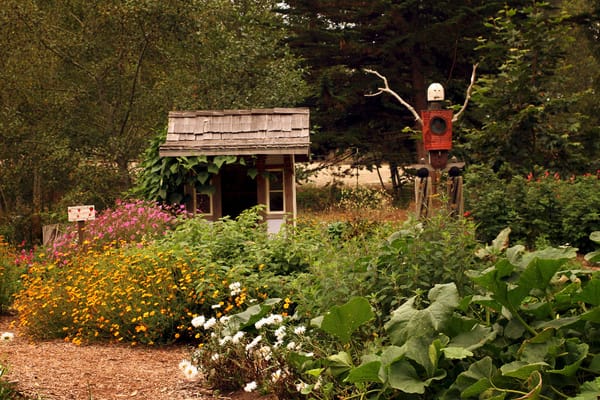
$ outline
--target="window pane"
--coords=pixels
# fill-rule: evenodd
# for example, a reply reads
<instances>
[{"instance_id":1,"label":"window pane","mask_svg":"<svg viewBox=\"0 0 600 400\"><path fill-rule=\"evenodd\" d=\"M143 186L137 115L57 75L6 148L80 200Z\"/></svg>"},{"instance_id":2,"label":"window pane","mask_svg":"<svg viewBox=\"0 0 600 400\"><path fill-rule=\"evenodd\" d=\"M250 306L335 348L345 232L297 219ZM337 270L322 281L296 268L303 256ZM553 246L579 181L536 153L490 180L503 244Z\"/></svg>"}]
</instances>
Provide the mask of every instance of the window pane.
<instances>
[{"instance_id":1,"label":"window pane","mask_svg":"<svg viewBox=\"0 0 600 400\"><path fill-rule=\"evenodd\" d=\"M269 171L269 181L270 191L277 190L283 190L283 171Z\"/></svg>"},{"instance_id":2,"label":"window pane","mask_svg":"<svg viewBox=\"0 0 600 400\"><path fill-rule=\"evenodd\" d=\"M284 211L284 198L283 191L279 191L275 192L270 192L269 195L269 210L272 211Z\"/></svg>"},{"instance_id":3,"label":"window pane","mask_svg":"<svg viewBox=\"0 0 600 400\"><path fill-rule=\"evenodd\" d=\"M196 199L197 213L207 214L211 214L211 199L210 195L204 194L197 194Z\"/></svg>"}]
</instances>

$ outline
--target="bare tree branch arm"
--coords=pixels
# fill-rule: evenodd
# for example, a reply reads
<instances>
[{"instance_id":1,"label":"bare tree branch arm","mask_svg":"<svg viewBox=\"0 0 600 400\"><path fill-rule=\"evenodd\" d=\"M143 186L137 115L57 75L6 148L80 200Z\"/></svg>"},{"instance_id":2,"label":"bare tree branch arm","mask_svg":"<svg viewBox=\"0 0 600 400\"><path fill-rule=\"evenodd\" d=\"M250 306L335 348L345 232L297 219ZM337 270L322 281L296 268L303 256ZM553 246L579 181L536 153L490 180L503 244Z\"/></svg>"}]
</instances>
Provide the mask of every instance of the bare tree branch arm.
<instances>
[{"instance_id":1,"label":"bare tree branch arm","mask_svg":"<svg viewBox=\"0 0 600 400\"><path fill-rule=\"evenodd\" d=\"M411 105L407 103L404 99L389 87L388 81L386 77L374 70L368 69L363 69L367 73L373 74L382 79L385 87L380 87L376 93L367 94L364 96L371 97L377 96L383 93L387 93L391 95L395 98L412 113L416 121L420 124L423 124L420 116Z\"/></svg>"},{"instance_id":2,"label":"bare tree branch arm","mask_svg":"<svg viewBox=\"0 0 600 400\"><path fill-rule=\"evenodd\" d=\"M474 67L473 68L470 83L466 93L466 97L463 105L460 110L456 113L452 120L452 122L456 122L464 112L465 111L469 101L470 100L472 91L476 76L476 70L478 66L478 62L472 66Z\"/></svg>"}]
</instances>

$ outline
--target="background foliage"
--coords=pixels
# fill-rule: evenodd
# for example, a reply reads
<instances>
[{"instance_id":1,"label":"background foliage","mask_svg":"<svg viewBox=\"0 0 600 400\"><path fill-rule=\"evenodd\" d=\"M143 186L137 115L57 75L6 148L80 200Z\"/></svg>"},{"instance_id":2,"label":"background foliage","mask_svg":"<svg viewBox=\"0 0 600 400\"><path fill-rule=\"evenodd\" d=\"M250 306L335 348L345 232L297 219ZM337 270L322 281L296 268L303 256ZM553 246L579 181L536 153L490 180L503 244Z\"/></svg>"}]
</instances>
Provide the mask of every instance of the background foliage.
<instances>
[{"instance_id":1,"label":"background foliage","mask_svg":"<svg viewBox=\"0 0 600 400\"><path fill-rule=\"evenodd\" d=\"M594 247L588 236L600 226L600 180L597 174L589 174L581 176L562 177L557 173L539 170L532 172L527 176L514 176L507 182L498 177L491 169L483 167L477 168L471 167L465 177L466 211L478 225L477 233L480 240L491 241L499 231L507 227L512 229L512 239L533 248L538 240L556 246L569 244L578 248L583 252L589 251Z\"/></svg>"}]
</instances>

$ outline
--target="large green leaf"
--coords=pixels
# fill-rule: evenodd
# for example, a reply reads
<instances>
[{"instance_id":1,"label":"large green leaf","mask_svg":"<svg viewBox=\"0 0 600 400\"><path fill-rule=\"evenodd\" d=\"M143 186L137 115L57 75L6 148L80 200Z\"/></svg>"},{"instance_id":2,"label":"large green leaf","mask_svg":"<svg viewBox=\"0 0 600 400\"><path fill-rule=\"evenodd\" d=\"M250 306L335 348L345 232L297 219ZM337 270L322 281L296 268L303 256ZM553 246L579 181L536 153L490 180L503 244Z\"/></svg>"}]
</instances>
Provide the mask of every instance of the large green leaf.
<instances>
[{"instance_id":1,"label":"large green leaf","mask_svg":"<svg viewBox=\"0 0 600 400\"><path fill-rule=\"evenodd\" d=\"M554 252L547 251L543 253L531 253L537 255L527 265L525 270L521 274L517 284L521 288L520 293L523 293L523 297L529 294L532 289L537 289L544 293L549 286L552 278L559 270L569 258L573 258L575 254L565 249L564 251ZM513 304L518 304L524 299L520 298L515 298ZM541 256L552 257L557 258L541 258ZM572 256L573 257L567 257L567 255Z\"/></svg>"},{"instance_id":2,"label":"large green leaf","mask_svg":"<svg viewBox=\"0 0 600 400\"><path fill-rule=\"evenodd\" d=\"M214 163L209 163L206 168L206 171L210 174L218 174L220 169L220 166Z\"/></svg>"},{"instance_id":3,"label":"large green leaf","mask_svg":"<svg viewBox=\"0 0 600 400\"><path fill-rule=\"evenodd\" d=\"M600 279L593 279L584 286L582 290L575 298L576 301L582 301L582 302L596 306L600 305Z\"/></svg>"},{"instance_id":4,"label":"large green leaf","mask_svg":"<svg viewBox=\"0 0 600 400\"><path fill-rule=\"evenodd\" d=\"M236 162L237 160L237 156L233 155L226 155L222 156L215 156L213 160L213 162L219 169L221 168L223 164L232 164Z\"/></svg>"},{"instance_id":5,"label":"large green leaf","mask_svg":"<svg viewBox=\"0 0 600 400\"><path fill-rule=\"evenodd\" d=\"M395 389L400 390L406 393L410 393L423 394L425 391L426 383L420 379L414 367L406 360L401 360L389 366L388 373L388 382L390 386Z\"/></svg>"},{"instance_id":6,"label":"large green leaf","mask_svg":"<svg viewBox=\"0 0 600 400\"><path fill-rule=\"evenodd\" d=\"M589 351L589 345L586 343L581 343L576 339L572 339L565 342L565 352L560 356L560 360L564 367L559 369L548 370L548 372L567 376L574 376L578 371L583 361L587 356Z\"/></svg>"},{"instance_id":7,"label":"large green leaf","mask_svg":"<svg viewBox=\"0 0 600 400\"><path fill-rule=\"evenodd\" d=\"M451 392L458 392L461 398L468 398L473 397L478 398L480 394L492 387L492 379L496 372L490 357L486 357L471 364L467 371L460 373L450 389Z\"/></svg>"},{"instance_id":8,"label":"large green leaf","mask_svg":"<svg viewBox=\"0 0 600 400\"><path fill-rule=\"evenodd\" d=\"M579 395L571 397L566 400L597 400L600 396L600 376L593 381L589 381L582 384Z\"/></svg>"},{"instance_id":9,"label":"large green leaf","mask_svg":"<svg viewBox=\"0 0 600 400\"><path fill-rule=\"evenodd\" d=\"M586 312L582 314L581 314L580 318L583 320L592 322L598 324L600 324L600 306L597 306Z\"/></svg>"},{"instance_id":10,"label":"large green leaf","mask_svg":"<svg viewBox=\"0 0 600 400\"><path fill-rule=\"evenodd\" d=\"M600 263L600 250L598 250L588 253L584 256L585 260L591 263Z\"/></svg>"},{"instance_id":11,"label":"large green leaf","mask_svg":"<svg viewBox=\"0 0 600 400\"><path fill-rule=\"evenodd\" d=\"M355 297L345 304L341 306L334 306L324 315L320 325L321 329L339 338L342 343L348 343L356 329L371 319L375 316L367 299L360 297Z\"/></svg>"},{"instance_id":12,"label":"large green leaf","mask_svg":"<svg viewBox=\"0 0 600 400\"><path fill-rule=\"evenodd\" d=\"M381 361L371 361L354 368L348 372L348 376L343 380L351 383L368 382L379 383L383 383L379 377L379 373L381 366Z\"/></svg>"},{"instance_id":13,"label":"large green leaf","mask_svg":"<svg viewBox=\"0 0 600 400\"><path fill-rule=\"evenodd\" d=\"M486 343L494 339L497 333L490 327L486 327L481 325L477 325L469 331L460 333L452 338L447 347L462 348L466 350L474 350L482 346Z\"/></svg>"},{"instance_id":14,"label":"large green leaf","mask_svg":"<svg viewBox=\"0 0 600 400\"><path fill-rule=\"evenodd\" d=\"M327 363L330 371L333 376L343 376L355 367L354 366L351 356L346 352L340 352L327 358Z\"/></svg>"},{"instance_id":15,"label":"large green leaf","mask_svg":"<svg viewBox=\"0 0 600 400\"><path fill-rule=\"evenodd\" d=\"M281 298L272 298L266 300L261 304L251 306L242 312L232 315L228 321L227 326L231 334L232 334L247 327L255 324L258 320L262 318L270 312L276 304L280 302Z\"/></svg>"},{"instance_id":16,"label":"large green leaf","mask_svg":"<svg viewBox=\"0 0 600 400\"><path fill-rule=\"evenodd\" d=\"M197 177L198 182L203 185L209 180L210 176L209 172L205 170L201 170L203 171L198 172Z\"/></svg>"},{"instance_id":17,"label":"large green leaf","mask_svg":"<svg viewBox=\"0 0 600 400\"><path fill-rule=\"evenodd\" d=\"M492 298L506 307L510 307L510 304L508 300L508 289L507 280L513 273L515 266L505 259L503 259L498 261L495 265L479 273L477 272L471 272L470 275L475 283L479 285L491 293Z\"/></svg>"},{"instance_id":18,"label":"large green leaf","mask_svg":"<svg viewBox=\"0 0 600 400\"><path fill-rule=\"evenodd\" d=\"M386 323L385 327L390 337L391 344L403 346L409 338L418 337L427 337L431 338L438 335L436 333L441 331L446 323L451 317L452 313L459 303L459 297L457 289L454 283L436 285L429 292L428 297L430 301L430 305L421 311L414 308L414 297L403 304L391 314L390 320Z\"/></svg>"},{"instance_id":19,"label":"large green leaf","mask_svg":"<svg viewBox=\"0 0 600 400\"><path fill-rule=\"evenodd\" d=\"M450 346L441 349L442 353L443 353L445 358L450 359L464 359L464 358L473 356L473 353L469 350L463 347L454 347Z\"/></svg>"},{"instance_id":20,"label":"large green leaf","mask_svg":"<svg viewBox=\"0 0 600 400\"><path fill-rule=\"evenodd\" d=\"M540 371L547 369L549 365L545 362L529 363L522 361L515 361L510 363L502 365L500 368L500 370L503 376L511 377L516 378L521 380L525 380L529 379L532 373Z\"/></svg>"},{"instance_id":21,"label":"large green leaf","mask_svg":"<svg viewBox=\"0 0 600 400\"><path fill-rule=\"evenodd\" d=\"M523 268L529 267L532 262L536 259L556 262L562 264L570 259L574 259L577 255L576 249L570 247L562 248L557 248L549 247L544 249L524 254L521 261L518 265Z\"/></svg>"},{"instance_id":22,"label":"large green leaf","mask_svg":"<svg viewBox=\"0 0 600 400\"><path fill-rule=\"evenodd\" d=\"M519 360L524 362L531 363L543 362L552 357L549 355L552 353L556 353L559 349L563 347L565 342L564 339L557 337L554 329L546 329L531 339L525 340L518 351Z\"/></svg>"}]
</instances>

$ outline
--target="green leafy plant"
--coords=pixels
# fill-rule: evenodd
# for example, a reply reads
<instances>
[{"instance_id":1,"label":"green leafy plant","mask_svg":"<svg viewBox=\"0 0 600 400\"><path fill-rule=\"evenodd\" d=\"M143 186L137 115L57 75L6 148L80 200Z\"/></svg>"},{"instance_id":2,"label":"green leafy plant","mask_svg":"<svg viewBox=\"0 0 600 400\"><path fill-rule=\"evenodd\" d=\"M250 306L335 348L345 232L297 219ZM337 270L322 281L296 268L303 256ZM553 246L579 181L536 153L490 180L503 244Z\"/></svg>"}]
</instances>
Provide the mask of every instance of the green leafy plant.
<instances>
[{"instance_id":1,"label":"green leafy plant","mask_svg":"<svg viewBox=\"0 0 600 400\"><path fill-rule=\"evenodd\" d=\"M504 180L489 168L472 166L465 175L465 202L469 217L477 223L477 235L479 239L489 243L498 232L507 227L511 227L511 236L514 241L522 243L532 248L543 239L552 246L558 246L568 244L578 248L584 253L594 248L589 236L600 225L600 179L594 175L577 176L566 179L555 173L537 170L524 177L516 175Z\"/></svg>"},{"instance_id":2,"label":"green leafy plant","mask_svg":"<svg viewBox=\"0 0 600 400\"><path fill-rule=\"evenodd\" d=\"M600 287L597 272L568 268L575 255L574 249L548 249L528 254L522 246L509 248L501 255L505 233L492 247L497 248L495 264L484 270L473 270L470 274L476 285L476 293L461 297L454 283L434 285L426 299L416 296L410 297L391 313L382 331L373 326L379 338L332 354L322 359L323 367L316 370L305 370L306 381L313 380L306 391L325 398L325 393L315 388L316 379L331 380L336 392L349 397L397 398L399 391L405 399L495 398L500 399L530 398L549 399L559 397L591 398L600 394L597 390L597 377L600 372L599 344L596 338L600 328ZM343 343L371 318L360 318L367 299L354 299L340 307L335 307L315 324ZM325 324L328 317L335 323Z\"/></svg>"},{"instance_id":3,"label":"green leafy plant","mask_svg":"<svg viewBox=\"0 0 600 400\"><path fill-rule=\"evenodd\" d=\"M168 204L182 204L186 202L185 186L189 185L201 193L210 193L214 191L210 181L211 177L217 174L223 165L239 163L246 166L253 159L234 156L194 156L160 157L159 148L166 138L166 131L155 137L145 152L137 185L132 191L136 196L140 196L148 200L164 202ZM256 174L256 168L249 168L248 175Z\"/></svg>"},{"instance_id":4,"label":"green leafy plant","mask_svg":"<svg viewBox=\"0 0 600 400\"><path fill-rule=\"evenodd\" d=\"M449 218L442 213L423 222L412 220L407 221L402 229L392 234L379 248L374 257L363 259L366 264L365 269L372 272L368 282L370 295L377 299L375 303L383 318L402 301L411 296L425 292L438 283L455 282L461 294L470 292L471 282L465 277L465 271L475 267L476 260L474 255L477 244L475 237L475 227L469 220Z\"/></svg>"},{"instance_id":5,"label":"green leafy plant","mask_svg":"<svg viewBox=\"0 0 600 400\"><path fill-rule=\"evenodd\" d=\"M589 253L585 255L585 260L593 264L599 264L600 262L600 250L596 250ZM598 245L600 245L600 231L595 231L590 234L590 240L597 244Z\"/></svg>"},{"instance_id":6,"label":"green leafy plant","mask_svg":"<svg viewBox=\"0 0 600 400\"><path fill-rule=\"evenodd\" d=\"M34 255L29 251L23 249L20 253L14 248L4 241L4 237L0 236L0 315L10 309L14 300L14 296L22 287L21 276L26 270Z\"/></svg>"}]
</instances>

